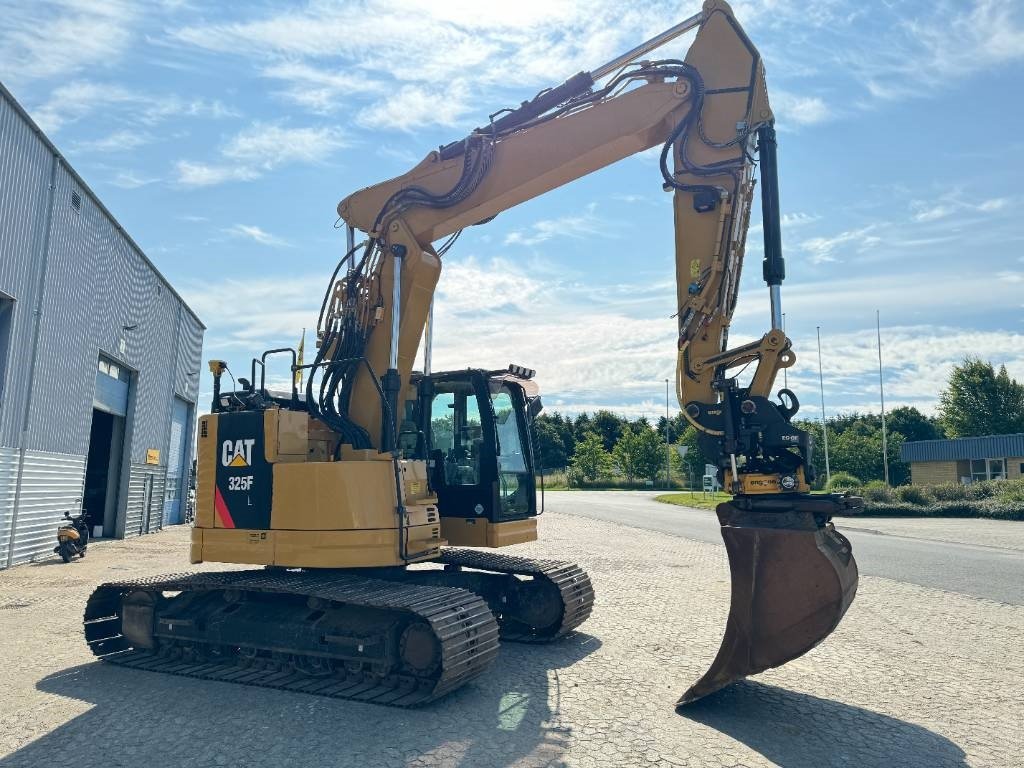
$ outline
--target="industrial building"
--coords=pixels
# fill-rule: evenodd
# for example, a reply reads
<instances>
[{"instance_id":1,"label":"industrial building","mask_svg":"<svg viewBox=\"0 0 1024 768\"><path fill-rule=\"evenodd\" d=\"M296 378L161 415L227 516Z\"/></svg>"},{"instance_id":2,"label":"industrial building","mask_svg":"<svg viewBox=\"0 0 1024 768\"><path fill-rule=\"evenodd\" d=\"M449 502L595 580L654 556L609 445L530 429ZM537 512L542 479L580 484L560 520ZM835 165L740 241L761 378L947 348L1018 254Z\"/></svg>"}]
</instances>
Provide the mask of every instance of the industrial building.
<instances>
[{"instance_id":1,"label":"industrial building","mask_svg":"<svg viewBox=\"0 0 1024 768\"><path fill-rule=\"evenodd\" d=\"M911 464L911 482L915 485L933 485L947 483L967 483L984 480L1013 479L1024 477L1024 433L984 436L953 439L906 442L901 446L901 460Z\"/></svg>"},{"instance_id":2,"label":"industrial building","mask_svg":"<svg viewBox=\"0 0 1024 768\"><path fill-rule=\"evenodd\" d=\"M118 538L139 535L182 520L189 476L204 326L12 96L0 84L0 569L50 555L63 512L85 509L96 534Z\"/></svg>"}]
</instances>

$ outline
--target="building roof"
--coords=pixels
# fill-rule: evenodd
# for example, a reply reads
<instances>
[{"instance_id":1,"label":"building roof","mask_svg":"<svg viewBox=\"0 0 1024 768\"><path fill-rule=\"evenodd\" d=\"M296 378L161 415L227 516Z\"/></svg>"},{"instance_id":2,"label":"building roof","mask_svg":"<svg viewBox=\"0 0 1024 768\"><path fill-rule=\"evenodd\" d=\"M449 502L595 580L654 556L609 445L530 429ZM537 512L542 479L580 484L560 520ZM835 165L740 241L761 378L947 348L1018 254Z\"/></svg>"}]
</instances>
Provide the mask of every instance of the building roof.
<instances>
[{"instance_id":1,"label":"building roof","mask_svg":"<svg viewBox=\"0 0 1024 768\"><path fill-rule=\"evenodd\" d=\"M1015 434L998 435L939 440L904 442L901 447L901 459L905 462L947 461L992 458L1024 457L1024 432Z\"/></svg>"},{"instance_id":2,"label":"building roof","mask_svg":"<svg viewBox=\"0 0 1024 768\"><path fill-rule=\"evenodd\" d=\"M110 221L116 230L122 234L133 249L154 274L205 331L206 326L194 311L181 296L109 210L36 123L31 116L17 100L4 84L0 80L0 97L8 102L15 111L31 128L54 157L55 156L97 207Z\"/></svg>"}]
</instances>

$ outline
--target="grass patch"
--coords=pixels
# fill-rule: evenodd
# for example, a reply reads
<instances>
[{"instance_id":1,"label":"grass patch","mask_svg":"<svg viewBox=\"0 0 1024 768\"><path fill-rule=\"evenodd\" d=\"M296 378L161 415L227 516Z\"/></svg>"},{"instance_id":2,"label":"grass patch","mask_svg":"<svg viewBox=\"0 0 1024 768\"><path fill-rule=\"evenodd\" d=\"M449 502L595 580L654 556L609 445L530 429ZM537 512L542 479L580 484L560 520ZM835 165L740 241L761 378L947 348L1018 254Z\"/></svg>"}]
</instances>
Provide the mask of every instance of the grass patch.
<instances>
[{"instance_id":1,"label":"grass patch","mask_svg":"<svg viewBox=\"0 0 1024 768\"><path fill-rule=\"evenodd\" d=\"M665 494L655 497L655 501L663 503L694 508L714 510L717 505L732 498L729 494L720 492L712 493L704 493L700 491L685 491L685 492Z\"/></svg>"}]
</instances>

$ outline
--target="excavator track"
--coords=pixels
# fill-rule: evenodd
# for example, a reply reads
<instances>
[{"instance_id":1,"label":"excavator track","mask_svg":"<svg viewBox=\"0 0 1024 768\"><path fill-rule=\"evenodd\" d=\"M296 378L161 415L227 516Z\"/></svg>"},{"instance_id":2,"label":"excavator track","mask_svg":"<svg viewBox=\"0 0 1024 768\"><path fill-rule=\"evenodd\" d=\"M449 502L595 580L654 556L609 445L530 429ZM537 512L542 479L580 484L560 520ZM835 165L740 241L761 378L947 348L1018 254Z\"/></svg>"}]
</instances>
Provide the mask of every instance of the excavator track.
<instances>
[{"instance_id":1,"label":"excavator track","mask_svg":"<svg viewBox=\"0 0 1024 768\"><path fill-rule=\"evenodd\" d=\"M487 605L475 594L451 587L398 584L346 573L249 570L173 575L102 584L89 597L84 618L85 639L95 655L106 662L137 669L404 707L416 706L435 700L483 673L498 653L498 627ZM248 632L252 642L239 642Z\"/></svg>"},{"instance_id":2,"label":"excavator track","mask_svg":"<svg viewBox=\"0 0 1024 768\"><path fill-rule=\"evenodd\" d=\"M565 635L583 623L591 614L595 596L590 578L579 566L571 562L526 558L478 550L446 547L434 562L444 564L445 571L407 571L414 578L419 574L433 574L431 583L441 583L473 590L485 598L498 620L503 641L535 643L549 642ZM475 580L475 572L483 572L481 580Z\"/></svg>"}]
</instances>

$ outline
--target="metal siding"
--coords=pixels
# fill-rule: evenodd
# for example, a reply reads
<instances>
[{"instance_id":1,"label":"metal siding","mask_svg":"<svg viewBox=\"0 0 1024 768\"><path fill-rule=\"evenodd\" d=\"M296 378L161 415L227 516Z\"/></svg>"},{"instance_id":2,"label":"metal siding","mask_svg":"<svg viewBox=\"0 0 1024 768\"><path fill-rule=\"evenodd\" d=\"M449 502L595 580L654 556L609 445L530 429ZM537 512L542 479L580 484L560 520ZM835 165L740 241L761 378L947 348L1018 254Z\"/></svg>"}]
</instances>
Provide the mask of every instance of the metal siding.
<instances>
[{"instance_id":1,"label":"metal siding","mask_svg":"<svg viewBox=\"0 0 1024 768\"><path fill-rule=\"evenodd\" d=\"M100 235L106 220L62 165L57 171L54 208L52 216L40 329L39 351L33 383L28 444L29 449L70 454L87 454L96 366L96 349L87 330L90 326L89 310L94 283L103 278L97 274ZM72 191L82 195L81 212L76 212L71 203Z\"/></svg>"},{"instance_id":2,"label":"metal siding","mask_svg":"<svg viewBox=\"0 0 1024 768\"><path fill-rule=\"evenodd\" d=\"M195 403L197 399L203 340L203 327L194 317L183 309L179 312L180 322L178 330L174 380L174 392L187 401Z\"/></svg>"},{"instance_id":3,"label":"metal siding","mask_svg":"<svg viewBox=\"0 0 1024 768\"><path fill-rule=\"evenodd\" d=\"M0 410L0 446L18 446L28 391L28 380L25 374L31 349L33 311L37 300L38 267L42 266L37 254L42 245L45 216L49 200L48 188L53 157L34 131L20 116L5 96L0 91L0 289L16 299L13 309L8 375Z\"/></svg>"},{"instance_id":4,"label":"metal siding","mask_svg":"<svg viewBox=\"0 0 1024 768\"><path fill-rule=\"evenodd\" d=\"M944 440L905 442L901 447L901 461L908 462L951 461L990 458L1004 458L1024 455L1024 432L1015 434L975 437Z\"/></svg>"},{"instance_id":5,"label":"metal siding","mask_svg":"<svg viewBox=\"0 0 1024 768\"><path fill-rule=\"evenodd\" d=\"M76 514L80 509L87 457L39 451L26 451L22 472L11 565L38 559L51 553L56 540L56 528L66 510Z\"/></svg>"},{"instance_id":6,"label":"metal siding","mask_svg":"<svg viewBox=\"0 0 1024 768\"><path fill-rule=\"evenodd\" d=\"M10 541L9 537L16 484L16 475L18 463L18 450L11 448L0 448L0 567L5 566Z\"/></svg>"},{"instance_id":7,"label":"metal siding","mask_svg":"<svg viewBox=\"0 0 1024 768\"><path fill-rule=\"evenodd\" d=\"M162 517L166 470L162 467L142 464L133 464L130 469L129 486L124 537L130 537L159 530L162 526ZM152 491L148 508L145 505L145 486L146 478L152 476Z\"/></svg>"},{"instance_id":8,"label":"metal siding","mask_svg":"<svg viewBox=\"0 0 1024 768\"><path fill-rule=\"evenodd\" d=\"M27 517L19 510L17 545L19 557L30 557L37 526L52 527L51 511L27 486L49 473L60 488L75 486L74 499L80 498L91 421L97 357L102 351L133 370L125 447L132 463L127 504L127 534L157 529L161 526L166 467L141 465L148 448L160 450L163 463L169 449L171 407L175 393L195 405L204 327L86 185L0 84L0 290L14 297L8 374L0 415L0 548L10 524L15 484L8 457L17 455L31 383L32 391L26 446L31 457L73 456L63 475L50 458L24 473L22 494ZM45 256L46 272L39 318L39 344L35 372L29 371L35 312L41 301L37 293ZM149 510L141 510L138 479L143 474L154 474L153 501ZM80 212L70 205L73 190L81 196ZM54 503L65 504L67 493L59 492ZM137 330L125 332L121 326L138 323ZM0 549L0 564L6 563L7 549ZM54 177L51 215L50 175Z\"/></svg>"}]
</instances>

